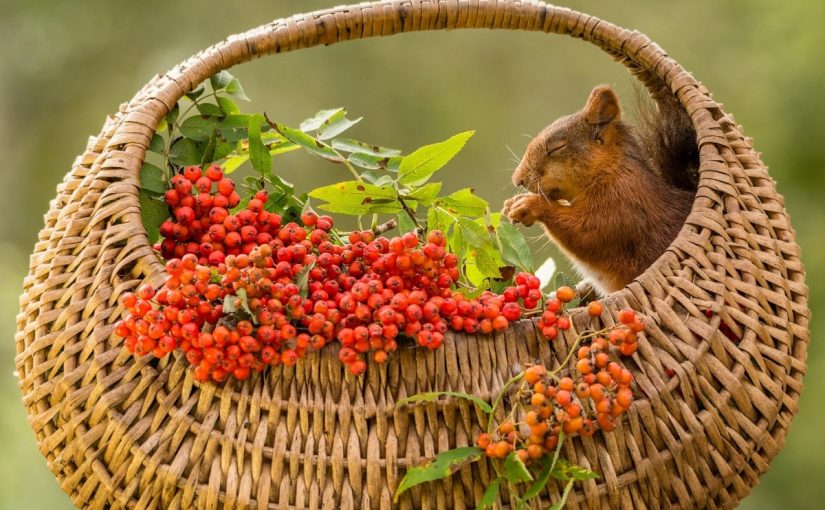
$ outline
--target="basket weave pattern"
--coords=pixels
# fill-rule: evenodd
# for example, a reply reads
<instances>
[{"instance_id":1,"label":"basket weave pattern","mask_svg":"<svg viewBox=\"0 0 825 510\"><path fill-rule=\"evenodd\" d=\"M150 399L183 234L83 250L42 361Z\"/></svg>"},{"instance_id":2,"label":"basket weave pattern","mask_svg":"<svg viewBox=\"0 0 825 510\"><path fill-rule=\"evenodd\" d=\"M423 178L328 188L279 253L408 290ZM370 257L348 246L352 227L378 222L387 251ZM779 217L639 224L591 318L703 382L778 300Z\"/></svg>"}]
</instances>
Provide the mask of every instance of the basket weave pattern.
<instances>
[{"instance_id":1,"label":"basket weave pattern","mask_svg":"<svg viewBox=\"0 0 825 510\"><path fill-rule=\"evenodd\" d=\"M604 316L592 322L581 310L572 315L577 330L613 324L618 309L629 306L646 316L649 327L631 364L637 383L637 398L615 432L566 442L564 456L602 474L602 479L577 484L568 508L731 508L748 493L782 446L802 388L808 338L807 288L795 238L780 195L749 140L703 86L646 37L584 14L539 3L514 0L394 0L340 7L279 20L223 41L153 80L108 120L59 186L34 249L18 315L17 358L23 400L43 456L76 506L87 508L387 508L405 468L446 449L469 445L484 425L483 416L463 400L396 407L394 402L421 391L447 390L470 392L490 400L519 364L537 360L556 366L574 339L568 335L551 344L538 340L532 323L524 321L493 337L448 335L441 350L405 350L382 366L371 365L364 379L348 376L331 346L292 368L277 368L262 377L223 386L195 384L184 359L172 357L159 361L133 359L112 336L113 325L123 312L117 298L145 281L158 285L164 280L163 268L148 243L138 206L139 171L156 125L184 94L214 73L256 57L342 41L414 31L468 28L525 30L570 35L595 44L629 68L657 99L673 93L694 120L701 157L700 182L692 212L678 238L654 265L629 286L607 299ZM416 488L401 497L398 508L474 508L494 474L490 465L478 462L446 481ZM546 502L558 500L561 486L550 484L542 496ZM733 342L718 330L724 319L741 339ZM500 503L507 508L512 503L504 493Z\"/></svg>"}]
</instances>

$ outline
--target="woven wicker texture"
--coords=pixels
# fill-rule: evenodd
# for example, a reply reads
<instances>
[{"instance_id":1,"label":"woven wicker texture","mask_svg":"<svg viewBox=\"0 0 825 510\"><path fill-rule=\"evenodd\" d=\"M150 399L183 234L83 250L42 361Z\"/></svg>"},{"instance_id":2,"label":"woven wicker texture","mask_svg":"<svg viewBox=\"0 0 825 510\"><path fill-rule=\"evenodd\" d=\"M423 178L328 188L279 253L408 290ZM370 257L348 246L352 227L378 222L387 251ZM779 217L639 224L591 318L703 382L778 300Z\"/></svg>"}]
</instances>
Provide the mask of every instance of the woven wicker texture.
<instances>
[{"instance_id":1,"label":"woven wicker texture","mask_svg":"<svg viewBox=\"0 0 825 510\"><path fill-rule=\"evenodd\" d=\"M696 128L701 156L700 184L691 216L670 249L631 285L607 299L604 315L593 323L579 310L573 320L578 329L613 323L619 308L630 306L646 316L649 327L631 364L637 383L637 398L615 432L566 442L564 456L601 473L603 479L577 483L568 508L730 508L747 495L783 445L802 387L808 339L807 290L795 236L775 185L748 139L701 85L647 37L578 12L534 2L511 0L397 0L345 6L279 20L220 42L152 81L105 123L58 188L32 256L18 319L16 363L29 420L50 468L78 508L231 508L288 509L387 508L405 468L446 449L468 445L481 430L483 417L465 402L452 401L397 408L393 402L421 391L450 390L470 392L489 399L511 375L514 365L538 359L556 366L573 340L568 336L550 345L537 339L532 324L525 321L494 337L449 336L438 351L406 350L381 367L371 365L362 380L346 375L331 346L293 368L273 369L263 378L222 386L195 384L184 359L135 360L110 333L123 311L117 298L145 281L160 284L165 276L141 225L138 197L138 172L157 123L183 95L215 72L260 56L350 40L412 31L469 28L525 30L570 35L597 45L630 69L656 98L673 93L690 114ZM402 496L397 508L474 508L492 477L491 466L478 462L448 480L417 488ZM542 496L548 503L559 499L560 485L550 484ZM723 319L741 340L733 342L718 330ZM508 495L503 494L502 507L512 506Z\"/></svg>"}]
</instances>

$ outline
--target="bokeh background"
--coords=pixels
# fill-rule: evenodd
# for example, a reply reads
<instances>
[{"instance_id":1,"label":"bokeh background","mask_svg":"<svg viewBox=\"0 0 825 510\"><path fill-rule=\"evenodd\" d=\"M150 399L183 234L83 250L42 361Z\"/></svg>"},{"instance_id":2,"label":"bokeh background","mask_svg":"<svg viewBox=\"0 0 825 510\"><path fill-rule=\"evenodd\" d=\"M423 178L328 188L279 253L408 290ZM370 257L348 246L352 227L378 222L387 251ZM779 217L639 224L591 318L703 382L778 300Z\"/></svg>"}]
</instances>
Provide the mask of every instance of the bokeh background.
<instances>
[{"instance_id":1,"label":"bokeh background","mask_svg":"<svg viewBox=\"0 0 825 510\"><path fill-rule=\"evenodd\" d=\"M0 509L68 509L72 506L47 468L29 428L13 373L15 316L29 255L58 182L104 118L155 74L228 35L288 14L339 4L341 0L217 1L188 2L105 0L66 2L43 0L0 0L0 277ZM323 107L346 106L353 115L366 118L351 134L368 141L408 150L470 128L479 132L444 176L446 190L469 185L496 205L510 193L509 174L514 165L509 149L520 154L529 138L553 118L579 108L593 85L612 82L627 99L632 96L632 81L625 71L592 46L570 38L511 32L463 31L404 35L384 40L370 39L259 60L234 70L255 102L246 111L265 111L283 122L295 124ZM753 0L667 2L568 0L567 5L648 34L708 86L752 136L786 198L807 267L814 316L806 389L785 448L742 509L823 508L825 497L825 433L825 350L819 341L824 331L816 315L825 305L825 244L823 240L825 184L825 68L823 62L825 2ZM302 154L275 161L283 175L305 189L343 176L340 168Z\"/></svg>"}]
</instances>

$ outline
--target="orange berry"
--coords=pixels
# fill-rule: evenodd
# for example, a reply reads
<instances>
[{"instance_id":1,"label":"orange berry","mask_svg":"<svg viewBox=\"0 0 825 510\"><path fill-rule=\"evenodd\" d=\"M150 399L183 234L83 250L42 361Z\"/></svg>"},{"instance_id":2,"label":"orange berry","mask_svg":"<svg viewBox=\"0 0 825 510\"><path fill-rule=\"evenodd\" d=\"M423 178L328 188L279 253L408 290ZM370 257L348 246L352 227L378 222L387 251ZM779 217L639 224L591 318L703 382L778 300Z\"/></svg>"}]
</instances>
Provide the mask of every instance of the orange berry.
<instances>
[{"instance_id":1,"label":"orange berry","mask_svg":"<svg viewBox=\"0 0 825 510\"><path fill-rule=\"evenodd\" d=\"M483 433L479 435L477 439L477 443L479 447L486 450L486 448L490 445L492 441L490 435L485 433Z\"/></svg>"},{"instance_id":2,"label":"orange berry","mask_svg":"<svg viewBox=\"0 0 825 510\"><path fill-rule=\"evenodd\" d=\"M572 418L564 423L562 428L565 434L573 434L578 432L582 427L583 421L583 417L577 416L579 417Z\"/></svg>"},{"instance_id":3,"label":"orange berry","mask_svg":"<svg viewBox=\"0 0 825 510\"><path fill-rule=\"evenodd\" d=\"M551 435L546 438L544 444L544 448L548 451L555 451L556 448L558 444L558 436L556 435Z\"/></svg>"},{"instance_id":4,"label":"orange berry","mask_svg":"<svg viewBox=\"0 0 825 510\"><path fill-rule=\"evenodd\" d=\"M625 408L629 408L633 400L633 394L631 390L627 387L623 387L618 390L616 396L616 403L620 406Z\"/></svg>"},{"instance_id":5,"label":"orange berry","mask_svg":"<svg viewBox=\"0 0 825 510\"><path fill-rule=\"evenodd\" d=\"M495 452L495 457L504 459L509 453L511 449L511 445L504 441L500 441L495 444L494 448Z\"/></svg>"},{"instance_id":6,"label":"orange berry","mask_svg":"<svg viewBox=\"0 0 825 510\"><path fill-rule=\"evenodd\" d=\"M605 386L609 386L613 380L610 374L605 370L600 370L596 375L598 383L599 383Z\"/></svg>"},{"instance_id":7,"label":"orange berry","mask_svg":"<svg viewBox=\"0 0 825 510\"><path fill-rule=\"evenodd\" d=\"M531 405L535 407L538 407L542 405L545 401L545 397L543 393L544 392L540 393L534 393L531 398Z\"/></svg>"},{"instance_id":8,"label":"orange berry","mask_svg":"<svg viewBox=\"0 0 825 510\"><path fill-rule=\"evenodd\" d=\"M639 345L635 343L623 343L619 349L620 353L624 356L632 356L636 351Z\"/></svg>"},{"instance_id":9,"label":"orange berry","mask_svg":"<svg viewBox=\"0 0 825 510\"><path fill-rule=\"evenodd\" d=\"M595 407L596 412L604 414L609 413L612 408L612 402L607 398L597 401Z\"/></svg>"},{"instance_id":10,"label":"orange berry","mask_svg":"<svg viewBox=\"0 0 825 510\"><path fill-rule=\"evenodd\" d=\"M490 443L485 449L485 455L490 458L495 458L496 456L496 444L494 443Z\"/></svg>"},{"instance_id":11,"label":"orange berry","mask_svg":"<svg viewBox=\"0 0 825 510\"><path fill-rule=\"evenodd\" d=\"M578 373L583 375L592 372L592 362L588 359L580 359L576 364L576 370Z\"/></svg>"},{"instance_id":12,"label":"orange berry","mask_svg":"<svg viewBox=\"0 0 825 510\"><path fill-rule=\"evenodd\" d=\"M525 419L525 423L529 426L533 426L537 425L541 421L537 412L532 410L526 414Z\"/></svg>"},{"instance_id":13,"label":"orange berry","mask_svg":"<svg viewBox=\"0 0 825 510\"><path fill-rule=\"evenodd\" d=\"M588 313L591 317L600 317L603 311L603 305L598 301L594 301L589 303L587 307Z\"/></svg>"},{"instance_id":14,"label":"orange berry","mask_svg":"<svg viewBox=\"0 0 825 510\"><path fill-rule=\"evenodd\" d=\"M570 391L564 390L559 390L555 396L556 403L562 407L567 406L571 402L572 398Z\"/></svg>"},{"instance_id":15,"label":"orange berry","mask_svg":"<svg viewBox=\"0 0 825 510\"><path fill-rule=\"evenodd\" d=\"M512 422L507 421L499 425L498 430L500 434L507 434L514 431L514 426Z\"/></svg>"},{"instance_id":16,"label":"orange berry","mask_svg":"<svg viewBox=\"0 0 825 510\"><path fill-rule=\"evenodd\" d=\"M540 443L543 441L543 437L549 428L549 426L546 421L542 421L537 424L531 427L531 437L538 438Z\"/></svg>"},{"instance_id":17,"label":"orange berry","mask_svg":"<svg viewBox=\"0 0 825 510\"><path fill-rule=\"evenodd\" d=\"M590 385L590 396L595 402L599 402L605 398L604 387L602 384L597 383Z\"/></svg>"},{"instance_id":18,"label":"orange berry","mask_svg":"<svg viewBox=\"0 0 825 510\"><path fill-rule=\"evenodd\" d=\"M609 362L609 355L604 352L599 352L594 358L596 368L602 369L606 367Z\"/></svg>"},{"instance_id":19,"label":"orange berry","mask_svg":"<svg viewBox=\"0 0 825 510\"><path fill-rule=\"evenodd\" d=\"M643 331L645 327L644 323L641 319L637 318L636 320L629 325L631 331L638 333Z\"/></svg>"},{"instance_id":20,"label":"orange berry","mask_svg":"<svg viewBox=\"0 0 825 510\"><path fill-rule=\"evenodd\" d=\"M524 377L526 381L530 384L534 384L540 380L546 375L546 368L540 365L536 365L528 368L524 371Z\"/></svg>"},{"instance_id":21,"label":"orange berry","mask_svg":"<svg viewBox=\"0 0 825 510\"><path fill-rule=\"evenodd\" d=\"M575 385L571 377L565 377L561 379L560 380L558 386L560 390L572 391Z\"/></svg>"},{"instance_id":22,"label":"orange berry","mask_svg":"<svg viewBox=\"0 0 825 510\"><path fill-rule=\"evenodd\" d=\"M541 458L544 454L544 450L541 444L532 444L527 447L526 452L531 459L537 459Z\"/></svg>"},{"instance_id":23,"label":"orange berry","mask_svg":"<svg viewBox=\"0 0 825 510\"><path fill-rule=\"evenodd\" d=\"M517 454L522 463L526 463L529 459L531 457L529 451L529 446L528 449L520 449L516 451Z\"/></svg>"},{"instance_id":24,"label":"orange berry","mask_svg":"<svg viewBox=\"0 0 825 510\"><path fill-rule=\"evenodd\" d=\"M615 429L615 419L611 415L607 414L597 414L597 422L599 426L603 431L610 432Z\"/></svg>"},{"instance_id":25,"label":"orange berry","mask_svg":"<svg viewBox=\"0 0 825 510\"><path fill-rule=\"evenodd\" d=\"M561 286L556 291L556 295L557 299L563 303L571 302L575 296L575 291L571 287L567 286Z\"/></svg>"},{"instance_id":26,"label":"orange berry","mask_svg":"<svg viewBox=\"0 0 825 510\"><path fill-rule=\"evenodd\" d=\"M576 385L575 393L581 400L590 396L590 385L584 382L583 382Z\"/></svg>"},{"instance_id":27,"label":"orange berry","mask_svg":"<svg viewBox=\"0 0 825 510\"><path fill-rule=\"evenodd\" d=\"M533 387L533 392L535 393L539 393L543 394L546 390L547 389L546 385L542 382L537 382Z\"/></svg>"},{"instance_id":28,"label":"orange berry","mask_svg":"<svg viewBox=\"0 0 825 510\"><path fill-rule=\"evenodd\" d=\"M630 309L624 309L619 312L618 318L621 323L627 325L632 324L636 319L636 312Z\"/></svg>"}]
</instances>

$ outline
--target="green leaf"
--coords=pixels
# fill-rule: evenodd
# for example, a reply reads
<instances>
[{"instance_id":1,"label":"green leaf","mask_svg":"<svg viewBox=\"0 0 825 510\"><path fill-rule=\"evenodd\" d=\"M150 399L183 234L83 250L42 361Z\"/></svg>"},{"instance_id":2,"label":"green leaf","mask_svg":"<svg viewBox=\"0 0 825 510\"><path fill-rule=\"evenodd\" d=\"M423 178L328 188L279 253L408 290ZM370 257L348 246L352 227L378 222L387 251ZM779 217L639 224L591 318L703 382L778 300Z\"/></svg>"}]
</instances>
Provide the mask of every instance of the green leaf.
<instances>
[{"instance_id":1,"label":"green leaf","mask_svg":"<svg viewBox=\"0 0 825 510\"><path fill-rule=\"evenodd\" d=\"M460 151L467 141L475 132L469 131L454 136L442 142L425 146L404 157L400 164L399 171L399 183L411 186L419 185L427 181L434 173L445 165Z\"/></svg>"},{"instance_id":2,"label":"green leaf","mask_svg":"<svg viewBox=\"0 0 825 510\"><path fill-rule=\"evenodd\" d=\"M222 96L218 96L216 99L218 107L219 107L221 112L226 115L235 115L240 113L240 110L236 103L231 99L227 97Z\"/></svg>"},{"instance_id":3,"label":"green leaf","mask_svg":"<svg viewBox=\"0 0 825 510\"><path fill-rule=\"evenodd\" d=\"M428 210L427 219L427 227L429 231L436 230L440 230L446 234L452 224L452 217L438 207L432 207ZM454 253L460 253L455 250L455 246L451 244Z\"/></svg>"},{"instance_id":4,"label":"green leaf","mask_svg":"<svg viewBox=\"0 0 825 510\"><path fill-rule=\"evenodd\" d=\"M247 315L253 319L255 323L255 316L251 311L248 305L248 297L245 289L242 288L238 290L236 295L227 294L224 299L222 310L224 314L229 314L238 313ZM240 301L240 306L236 306L236 301Z\"/></svg>"},{"instance_id":5,"label":"green leaf","mask_svg":"<svg viewBox=\"0 0 825 510\"><path fill-rule=\"evenodd\" d=\"M240 82L237 78L233 78L226 86L226 92L230 95L238 99L246 101L250 101L250 98L246 95L244 90Z\"/></svg>"},{"instance_id":6,"label":"green leaf","mask_svg":"<svg viewBox=\"0 0 825 510\"><path fill-rule=\"evenodd\" d=\"M470 188L464 188L438 200L438 204L454 214L474 217L478 217L485 214L489 204L483 199L474 194L474 190Z\"/></svg>"},{"instance_id":7,"label":"green leaf","mask_svg":"<svg viewBox=\"0 0 825 510\"><path fill-rule=\"evenodd\" d=\"M211 103L198 103L196 108L200 114L206 116L223 117L224 113L218 105Z\"/></svg>"},{"instance_id":8,"label":"green leaf","mask_svg":"<svg viewBox=\"0 0 825 510\"><path fill-rule=\"evenodd\" d=\"M155 133L152 138L149 145L148 150L152 152L163 154L165 150L165 142L164 137L156 133Z\"/></svg>"},{"instance_id":9,"label":"green leaf","mask_svg":"<svg viewBox=\"0 0 825 510\"><path fill-rule=\"evenodd\" d=\"M409 468L401 481L394 496L394 502L398 502L398 497L404 492L410 488L423 483L441 479L448 477L464 466L480 459L483 452L479 447L463 447L443 452L437 455L434 460L421 466Z\"/></svg>"},{"instance_id":10,"label":"green leaf","mask_svg":"<svg viewBox=\"0 0 825 510\"><path fill-rule=\"evenodd\" d=\"M169 160L176 165L183 166L196 165L201 163L204 147L193 140L188 138L180 138L172 146L169 155Z\"/></svg>"},{"instance_id":11,"label":"green leaf","mask_svg":"<svg viewBox=\"0 0 825 510\"><path fill-rule=\"evenodd\" d=\"M459 217L457 221L463 235L469 245L478 248L484 248L493 246L492 240L488 231L484 226L466 217Z\"/></svg>"},{"instance_id":12,"label":"green leaf","mask_svg":"<svg viewBox=\"0 0 825 510\"><path fill-rule=\"evenodd\" d=\"M249 154L243 154L228 158L223 164L224 173L229 174L233 173L238 168L247 161L249 160Z\"/></svg>"},{"instance_id":13,"label":"green leaf","mask_svg":"<svg viewBox=\"0 0 825 510\"><path fill-rule=\"evenodd\" d=\"M326 122L335 115L345 111L344 108L337 108L333 109L320 110L314 117L302 121L299 127L301 131L305 132L316 131Z\"/></svg>"},{"instance_id":14,"label":"green leaf","mask_svg":"<svg viewBox=\"0 0 825 510\"><path fill-rule=\"evenodd\" d=\"M438 400L442 396L447 396L465 399L474 403L483 411L489 414L492 409L488 403L479 397L462 392L442 391L436 392L427 392L414 395L398 401L396 405L401 405L422 402L430 402Z\"/></svg>"},{"instance_id":15,"label":"green leaf","mask_svg":"<svg viewBox=\"0 0 825 510\"><path fill-rule=\"evenodd\" d=\"M398 232L402 234L408 232L412 231L416 228L415 224L406 212L397 212L398 228Z\"/></svg>"},{"instance_id":16,"label":"green leaf","mask_svg":"<svg viewBox=\"0 0 825 510\"><path fill-rule=\"evenodd\" d=\"M519 483L533 480L532 476L525 465L515 452L510 452L504 461L503 465L504 475L510 483Z\"/></svg>"},{"instance_id":17,"label":"green leaf","mask_svg":"<svg viewBox=\"0 0 825 510\"><path fill-rule=\"evenodd\" d=\"M343 162L343 158L339 155L328 145L321 141L316 139L302 131L291 128L281 124L276 124L276 130L290 141L304 148L313 154L328 160L339 163Z\"/></svg>"},{"instance_id":18,"label":"green leaf","mask_svg":"<svg viewBox=\"0 0 825 510\"><path fill-rule=\"evenodd\" d=\"M395 165L399 165L402 158L399 156L380 156L363 153L351 153L347 158L348 161L354 165L359 167L371 170L389 170Z\"/></svg>"},{"instance_id":19,"label":"green leaf","mask_svg":"<svg viewBox=\"0 0 825 510\"><path fill-rule=\"evenodd\" d=\"M141 211L142 222L148 236L150 244L156 243L160 237L159 229L161 224L169 218L170 214L167 206L161 197L150 191L143 189L139 189L139 203Z\"/></svg>"},{"instance_id":20,"label":"green leaf","mask_svg":"<svg viewBox=\"0 0 825 510\"><path fill-rule=\"evenodd\" d=\"M549 510L562 510L564 507L571 491L574 481L575 480L570 480L566 485L561 498L559 502L551 506Z\"/></svg>"},{"instance_id":21,"label":"green leaf","mask_svg":"<svg viewBox=\"0 0 825 510\"><path fill-rule=\"evenodd\" d=\"M501 221L496 232L501 248L501 256L504 261L514 266L523 271L533 273L533 257L529 246L522 232L508 221Z\"/></svg>"},{"instance_id":22,"label":"green leaf","mask_svg":"<svg viewBox=\"0 0 825 510\"><path fill-rule=\"evenodd\" d=\"M181 133L187 138L197 141L202 142L208 141L210 137L215 130L218 124L218 119L214 117L196 116L192 116L183 121L179 128Z\"/></svg>"},{"instance_id":23,"label":"green leaf","mask_svg":"<svg viewBox=\"0 0 825 510\"><path fill-rule=\"evenodd\" d=\"M331 141L332 147L340 151L370 155L380 157L389 157L401 155L401 150L392 149L370 144L352 139L337 138Z\"/></svg>"},{"instance_id":24,"label":"green leaf","mask_svg":"<svg viewBox=\"0 0 825 510\"><path fill-rule=\"evenodd\" d=\"M194 101L195 100L203 94L205 90L205 88L202 83L201 86L200 84L197 88L184 95L189 99Z\"/></svg>"},{"instance_id":25,"label":"green leaf","mask_svg":"<svg viewBox=\"0 0 825 510\"><path fill-rule=\"evenodd\" d=\"M522 496L523 500L528 500L539 495L548 482L553 468L553 463L546 456L541 458L541 469L537 474L533 483Z\"/></svg>"},{"instance_id":26,"label":"green leaf","mask_svg":"<svg viewBox=\"0 0 825 510\"><path fill-rule=\"evenodd\" d=\"M247 138L249 119L250 115L228 115L217 124L224 142L236 142Z\"/></svg>"},{"instance_id":27,"label":"green leaf","mask_svg":"<svg viewBox=\"0 0 825 510\"><path fill-rule=\"evenodd\" d=\"M156 128L156 133L160 133L164 131L168 128L168 123L165 117L159 121L159 122Z\"/></svg>"},{"instance_id":28,"label":"green leaf","mask_svg":"<svg viewBox=\"0 0 825 510\"><path fill-rule=\"evenodd\" d=\"M261 140L261 128L265 121L264 117L260 114L255 114L250 116L248 129L249 137L249 155L250 161L254 169L264 176L271 175L272 157L268 150Z\"/></svg>"},{"instance_id":29,"label":"green leaf","mask_svg":"<svg viewBox=\"0 0 825 510\"><path fill-rule=\"evenodd\" d=\"M593 471L578 465L572 463L564 459L559 458L554 467L551 474L552 477L562 481L569 480L582 481L600 478L599 474Z\"/></svg>"},{"instance_id":30,"label":"green leaf","mask_svg":"<svg viewBox=\"0 0 825 510\"><path fill-rule=\"evenodd\" d=\"M212 132L211 136L205 146L202 158L200 163L202 167L206 167L210 163L221 158L215 158L217 133L217 128L215 127Z\"/></svg>"},{"instance_id":31,"label":"green leaf","mask_svg":"<svg viewBox=\"0 0 825 510\"><path fill-rule=\"evenodd\" d=\"M180 110L179 106L180 105L176 104L165 117L166 122L170 125L174 125L178 117Z\"/></svg>"},{"instance_id":32,"label":"green leaf","mask_svg":"<svg viewBox=\"0 0 825 510\"><path fill-rule=\"evenodd\" d=\"M221 160L225 158L230 154L236 151L236 143L221 142L217 142L219 138L216 131L216 144L213 156L211 161L217 161Z\"/></svg>"},{"instance_id":33,"label":"green leaf","mask_svg":"<svg viewBox=\"0 0 825 510\"><path fill-rule=\"evenodd\" d=\"M487 278L501 278L500 267L505 266L498 252L495 248L491 248L478 248L475 252L475 263L477 268L482 275Z\"/></svg>"},{"instance_id":34,"label":"green leaf","mask_svg":"<svg viewBox=\"0 0 825 510\"><path fill-rule=\"evenodd\" d=\"M346 111L342 109L342 111L332 116L319 127L317 131L317 137L322 140L327 140L335 137L352 127L363 119L362 117L352 120L346 118Z\"/></svg>"},{"instance_id":35,"label":"green leaf","mask_svg":"<svg viewBox=\"0 0 825 510\"><path fill-rule=\"evenodd\" d=\"M229 72L224 70L217 73L210 78L210 83L213 89L213 90L217 91L226 87L234 78Z\"/></svg>"},{"instance_id":36,"label":"green leaf","mask_svg":"<svg viewBox=\"0 0 825 510\"><path fill-rule=\"evenodd\" d=\"M308 286L309 272L313 269L315 265L315 260L309 264L304 266L295 277L295 283L299 289L299 293L302 297L306 298L308 294Z\"/></svg>"},{"instance_id":37,"label":"green leaf","mask_svg":"<svg viewBox=\"0 0 825 510\"><path fill-rule=\"evenodd\" d=\"M497 477L488 487L484 493L481 499L476 507L476 510L485 510L493 507L499 495L500 489L500 485L501 479Z\"/></svg>"},{"instance_id":38,"label":"green leaf","mask_svg":"<svg viewBox=\"0 0 825 510\"><path fill-rule=\"evenodd\" d=\"M427 206L431 205L437 196L441 189L443 183L438 182L434 183L429 183L406 194L404 198L410 198L418 201L423 206Z\"/></svg>"},{"instance_id":39,"label":"green leaf","mask_svg":"<svg viewBox=\"0 0 825 510\"><path fill-rule=\"evenodd\" d=\"M383 212L390 213L398 212L402 209L396 198L395 191L390 185L381 187L371 184L358 181L347 181L315 189L309 193L309 197L330 202L319 207L327 211L355 215Z\"/></svg>"}]
</instances>

